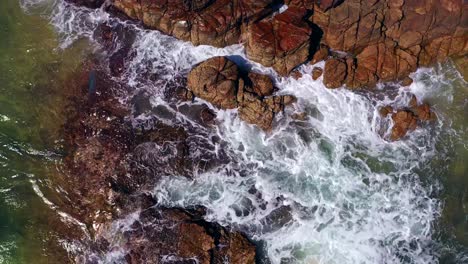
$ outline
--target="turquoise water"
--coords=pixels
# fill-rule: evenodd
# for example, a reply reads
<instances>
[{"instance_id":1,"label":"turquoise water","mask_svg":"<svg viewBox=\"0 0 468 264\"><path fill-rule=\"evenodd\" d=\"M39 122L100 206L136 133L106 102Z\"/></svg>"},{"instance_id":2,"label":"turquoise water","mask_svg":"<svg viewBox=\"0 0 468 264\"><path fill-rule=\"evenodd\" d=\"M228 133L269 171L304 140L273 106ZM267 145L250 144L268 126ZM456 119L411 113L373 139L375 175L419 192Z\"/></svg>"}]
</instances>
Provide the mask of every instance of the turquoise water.
<instances>
[{"instance_id":1,"label":"turquoise water","mask_svg":"<svg viewBox=\"0 0 468 264\"><path fill-rule=\"evenodd\" d=\"M21 8L18 0L5 0L0 2L0 263L64 263L71 262L61 245L61 241L66 238L56 230L62 223L56 212L49 207L33 188L37 187L50 200L56 200L53 190L56 176L61 174L60 165L63 154L60 128L65 118L62 111L67 102L66 98L70 92L67 88L71 86L68 82L81 63L91 53L87 41L80 41L64 50L57 48L60 43L47 17L52 9L47 5L41 6L26 14ZM426 97L444 119L443 134L437 144L437 149L440 155L429 163L419 174L427 184L439 180L443 185L442 191L434 191L433 196L442 200L444 207L440 221L435 223L437 231L434 235L434 240L441 241L439 252L441 263L460 263L462 256L468 256L468 164L468 130L468 87L455 70L451 62L440 66L436 66L421 77L433 88L447 93L430 93Z\"/></svg>"}]
</instances>

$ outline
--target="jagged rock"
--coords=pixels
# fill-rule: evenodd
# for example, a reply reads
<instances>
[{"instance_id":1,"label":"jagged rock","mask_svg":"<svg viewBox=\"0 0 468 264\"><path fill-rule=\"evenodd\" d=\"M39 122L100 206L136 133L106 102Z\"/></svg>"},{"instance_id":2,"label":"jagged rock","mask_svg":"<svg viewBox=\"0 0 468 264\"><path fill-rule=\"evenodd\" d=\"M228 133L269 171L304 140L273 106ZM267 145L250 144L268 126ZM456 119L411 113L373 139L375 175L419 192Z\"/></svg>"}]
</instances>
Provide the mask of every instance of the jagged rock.
<instances>
[{"instance_id":1,"label":"jagged rock","mask_svg":"<svg viewBox=\"0 0 468 264\"><path fill-rule=\"evenodd\" d=\"M196 97L199 97L223 109L229 109L236 108L238 105L236 98L237 89L240 76L238 67L235 63L224 57L214 57L203 62L191 71L188 76L188 88L193 92Z\"/></svg>"},{"instance_id":2,"label":"jagged rock","mask_svg":"<svg viewBox=\"0 0 468 264\"><path fill-rule=\"evenodd\" d=\"M312 71L312 78L313 80L317 80L321 75L322 77L323 71L323 69L318 67L314 67Z\"/></svg>"},{"instance_id":3,"label":"jagged rock","mask_svg":"<svg viewBox=\"0 0 468 264\"><path fill-rule=\"evenodd\" d=\"M255 264L255 246L250 242L241 234L237 232L230 232L224 228L217 224L204 221L201 216L178 209L155 208L151 208L142 212L137 222L131 226L133 228L123 234L126 241L125 248L128 253L125 257L128 263L164 263L172 259L178 263L198 263L205 264L214 263Z\"/></svg>"},{"instance_id":4,"label":"jagged rock","mask_svg":"<svg viewBox=\"0 0 468 264\"><path fill-rule=\"evenodd\" d=\"M408 104L409 107L405 109L401 109L394 112L393 108L389 106L384 107L380 109L380 113L382 117L384 117L393 112L392 117L394 124L391 131L390 140L397 140L402 138L409 132L415 129L418 125L425 121L433 121L436 119L436 115L432 112L430 107L427 103L418 104L417 97L413 95L410 100Z\"/></svg>"},{"instance_id":5,"label":"jagged rock","mask_svg":"<svg viewBox=\"0 0 468 264\"><path fill-rule=\"evenodd\" d=\"M308 10L313 10L314 6L315 0L285 0L284 3L285 4L289 7L297 7L302 8Z\"/></svg>"},{"instance_id":6,"label":"jagged rock","mask_svg":"<svg viewBox=\"0 0 468 264\"><path fill-rule=\"evenodd\" d=\"M295 68L308 60L309 53L311 42L312 29L303 18L302 11L298 8L294 7L290 7L284 12L277 15L270 19L265 19L249 25L247 32L248 39L246 47L247 56L251 59L269 67L273 67L280 75L287 75Z\"/></svg>"},{"instance_id":7,"label":"jagged rock","mask_svg":"<svg viewBox=\"0 0 468 264\"><path fill-rule=\"evenodd\" d=\"M272 96L274 89L273 81L267 76L252 72L246 74L241 72L237 65L225 57L214 57L194 67L188 77L188 88L192 91L194 95L210 102L223 109L229 109L239 107L239 117L246 122L257 125L264 130L270 130L276 113L283 111L284 106L294 102L294 97L290 96Z\"/></svg>"},{"instance_id":8,"label":"jagged rock","mask_svg":"<svg viewBox=\"0 0 468 264\"><path fill-rule=\"evenodd\" d=\"M404 86L409 86L413 83L413 79L409 77L406 77L402 80L401 85Z\"/></svg>"},{"instance_id":9,"label":"jagged rock","mask_svg":"<svg viewBox=\"0 0 468 264\"><path fill-rule=\"evenodd\" d=\"M329 48L325 45L321 44L318 49L314 53L312 58L310 64L314 64L321 61L326 60L330 54Z\"/></svg>"},{"instance_id":10,"label":"jagged rock","mask_svg":"<svg viewBox=\"0 0 468 264\"><path fill-rule=\"evenodd\" d=\"M427 104L422 104L412 109L413 112L415 113L419 120L426 121L431 121L436 119L436 118L435 114L431 111L430 106Z\"/></svg>"},{"instance_id":11,"label":"jagged rock","mask_svg":"<svg viewBox=\"0 0 468 264\"><path fill-rule=\"evenodd\" d=\"M252 89L253 87L253 92L260 96L269 96L273 94L274 88L273 82L269 76L264 75L252 72L251 71L248 75L249 80L250 78Z\"/></svg>"},{"instance_id":12,"label":"jagged rock","mask_svg":"<svg viewBox=\"0 0 468 264\"><path fill-rule=\"evenodd\" d=\"M398 111L392 115L392 119L394 123L391 134L391 140L397 140L403 137L407 134L407 132L411 131L415 129L417 125L417 117L411 111L407 110L400 110Z\"/></svg>"},{"instance_id":13,"label":"jagged rock","mask_svg":"<svg viewBox=\"0 0 468 264\"><path fill-rule=\"evenodd\" d=\"M346 82L348 87L352 88L366 86L373 86L379 80L387 81L405 78L419 66L424 66L444 59L455 54L466 55L468 51L467 39L468 25L468 5L458 0L440 0L432 1L428 0L416 1L375 1L347 0L337 6L327 5L322 8L316 8L314 15L309 19L322 29L324 34L322 41L332 49L351 53L354 59L354 71L348 69L349 78ZM336 1L320 1L320 7L326 2L331 3Z\"/></svg>"},{"instance_id":14,"label":"jagged rock","mask_svg":"<svg viewBox=\"0 0 468 264\"><path fill-rule=\"evenodd\" d=\"M325 64L324 73L324 83L326 87L331 88L337 88L341 87L344 83L346 79L347 75L347 65L345 60L336 58L330 58L332 59L327 60Z\"/></svg>"},{"instance_id":15,"label":"jagged rock","mask_svg":"<svg viewBox=\"0 0 468 264\"><path fill-rule=\"evenodd\" d=\"M196 45L204 44L219 47L223 47L234 44L239 42L241 37L242 25L248 22L256 20L274 11L272 9L274 0L193 0L189 1L185 0L164 0L160 1L142 0L114 0L113 5L131 18L140 20L148 27L159 30L166 34L174 36L179 39L191 42Z\"/></svg>"}]
</instances>

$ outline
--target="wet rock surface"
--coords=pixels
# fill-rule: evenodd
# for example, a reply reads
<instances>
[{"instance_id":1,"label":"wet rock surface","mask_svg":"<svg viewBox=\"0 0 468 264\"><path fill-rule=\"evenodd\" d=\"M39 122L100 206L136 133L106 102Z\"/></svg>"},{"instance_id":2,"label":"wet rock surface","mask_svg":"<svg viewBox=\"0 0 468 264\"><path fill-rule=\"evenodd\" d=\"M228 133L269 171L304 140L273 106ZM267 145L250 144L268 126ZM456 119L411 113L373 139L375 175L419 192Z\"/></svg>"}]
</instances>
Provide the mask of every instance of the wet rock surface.
<instances>
[{"instance_id":1,"label":"wet rock surface","mask_svg":"<svg viewBox=\"0 0 468 264\"><path fill-rule=\"evenodd\" d=\"M238 108L240 118L249 123L256 125L264 130L271 130L275 115L283 111L285 106L293 103L295 99L291 96L272 96L274 90L274 86L271 80L268 76L252 72L246 73L233 62L225 57L214 57L203 62L192 69L188 76L188 87L194 95L207 101L222 109L229 109Z\"/></svg>"},{"instance_id":2,"label":"wet rock surface","mask_svg":"<svg viewBox=\"0 0 468 264\"><path fill-rule=\"evenodd\" d=\"M251 242L238 232L232 232L217 224L206 222L200 213L196 211L164 208L149 208L140 213L139 220L132 225L132 229L123 234L127 240L125 248L128 252L125 257L128 263L217 263L250 264L255 263L255 248Z\"/></svg>"},{"instance_id":3,"label":"wet rock surface","mask_svg":"<svg viewBox=\"0 0 468 264\"><path fill-rule=\"evenodd\" d=\"M419 104L415 96L413 95L407 107L399 109L395 109L390 106L386 106L381 108L379 112L382 117L390 116L393 124L389 138L391 140L399 140L406 136L410 132L414 130L419 126L420 126L424 123L431 122L435 121L437 118L435 114L427 103L423 103Z\"/></svg>"},{"instance_id":4,"label":"wet rock surface","mask_svg":"<svg viewBox=\"0 0 468 264\"><path fill-rule=\"evenodd\" d=\"M159 30L164 33L174 36L181 40L190 41L196 45L204 44L221 47L239 43L244 25L251 21L255 21L273 12L272 8L276 1L272 0L197 0L190 1L184 0L171 0L157 1L145 0L141 1L131 0L114 0L113 5L131 18L140 20L147 27Z\"/></svg>"},{"instance_id":5,"label":"wet rock surface","mask_svg":"<svg viewBox=\"0 0 468 264\"><path fill-rule=\"evenodd\" d=\"M63 129L67 153L63 165L65 173L60 185L67 194L63 207L72 217L85 224L90 237L83 236L84 245L88 250L77 255L76 261L82 263L93 263L98 260L93 252L112 252L116 246L125 253L123 257L126 263L220 263L225 260L231 263L255 263L255 245L245 238L243 234L204 220L202 209L192 210L159 207L157 202L148 192L162 177L181 176L191 178L195 172L211 169L221 162L222 155L211 156L202 141L198 140L200 131L177 125L168 125L158 120L150 120L137 126L130 118L131 109L117 99L126 91L120 84L111 79L103 62L96 61L83 66L83 73L73 81L73 91L67 111L67 119ZM119 234L115 234L115 221L136 213L138 217L129 223L129 230L118 229ZM208 108L200 108L205 123L214 118ZM122 240L115 246L113 235L122 236ZM94 78L94 85L90 85L89 78Z\"/></svg>"},{"instance_id":6,"label":"wet rock surface","mask_svg":"<svg viewBox=\"0 0 468 264\"><path fill-rule=\"evenodd\" d=\"M345 52L346 70L347 74L346 79L327 84L333 87L345 85L350 88L373 87L379 81L402 80L419 67L445 60L449 56L463 56L467 54L468 6L465 1L457 0L389 1L334 0L326 1L296 0L278 1L268 0L256 1L242 0L184 1L180 0L156 3L150 1L116 0L112 3L116 8L131 17L142 21L145 25L184 40L190 41L196 45L205 44L221 47L245 41L247 56L252 60L273 68L282 75L287 75L295 68L310 60L314 63L329 58L328 49ZM282 3L289 6L284 12L275 13L280 7Z\"/></svg>"},{"instance_id":7,"label":"wet rock surface","mask_svg":"<svg viewBox=\"0 0 468 264\"><path fill-rule=\"evenodd\" d=\"M287 75L295 68L308 60L311 47L311 39L312 29L303 18L304 14L300 8L290 7L284 12L277 15L270 19L265 19L256 23L250 24L247 31L247 38L246 51L248 58L268 67L273 67L280 75Z\"/></svg>"}]
</instances>

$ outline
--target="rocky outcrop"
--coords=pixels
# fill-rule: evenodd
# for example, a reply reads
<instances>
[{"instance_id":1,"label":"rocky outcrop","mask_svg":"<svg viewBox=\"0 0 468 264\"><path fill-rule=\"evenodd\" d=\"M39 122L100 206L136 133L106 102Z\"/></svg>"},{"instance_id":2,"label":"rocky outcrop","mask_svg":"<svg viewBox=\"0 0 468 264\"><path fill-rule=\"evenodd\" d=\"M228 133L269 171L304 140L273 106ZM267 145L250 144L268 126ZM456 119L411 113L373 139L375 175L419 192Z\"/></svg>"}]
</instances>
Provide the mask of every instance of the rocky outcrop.
<instances>
[{"instance_id":1,"label":"rocky outcrop","mask_svg":"<svg viewBox=\"0 0 468 264\"><path fill-rule=\"evenodd\" d=\"M166 263L169 261L174 261L178 263L198 263L202 264L219 263L246 264L255 264L255 246L242 235L237 232L231 232L218 224L206 222L198 211L187 211L178 209L156 208L150 208L141 213L138 221L133 224L130 230L124 233L126 239L125 250L128 252L125 257L128 263Z\"/></svg>"},{"instance_id":2,"label":"rocky outcrop","mask_svg":"<svg viewBox=\"0 0 468 264\"><path fill-rule=\"evenodd\" d=\"M295 68L309 60L313 63L326 59L329 55L328 49L345 52L332 54L333 66L337 59L346 61L346 73L346 77L327 83L330 88L345 86L349 88L372 87L379 81L387 81L402 80L419 67L443 60L450 56L465 56L468 52L468 4L461 0L384 0L380 1L344 0L287 0L283 1L267 0L258 1L248 0L237 0L161 1L155 4L149 0L114 0L113 5L132 18L140 20L147 26L184 40L190 41L196 45L205 44L221 47L245 41L247 55L252 60L273 68L282 75L288 75ZM275 13L282 3L289 6L283 13ZM331 66L325 72L335 70Z\"/></svg>"},{"instance_id":3,"label":"rocky outcrop","mask_svg":"<svg viewBox=\"0 0 468 264\"><path fill-rule=\"evenodd\" d=\"M340 83L352 88L374 86L378 80L387 81L403 79L420 66L425 66L453 55L465 55L468 51L468 5L463 1L458 0L386 1L371 1L347 0L332 9L316 8L314 14L310 19L322 29L324 34L322 41L332 49L348 52L352 62L347 64L348 78Z\"/></svg>"},{"instance_id":4,"label":"rocky outcrop","mask_svg":"<svg viewBox=\"0 0 468 264\"><path fill-rule=\"evenodd\" d=\"M434 121L436 119L436 115L432 112L429 105L425 103L418 104L416 97L413 95L408 107L406 108L395 110L389 106L383 107L380 111L381 116L384 117L391 115L393 125L391 129L390 140L398 140L406 136L408 132L412 131L424 122Z\"/></svg>"},{"instance_id":5,"label":"rocky outcrop","mask_svg":"<svg viewBox=\"0 0 468 264\"><path fill-rule=\"evenodd\" d=\"M188 81L187 85L189 89L194 95L207 101L222 109L229 109L238 108L240 118L249 123L254 124L265 130L271 129L273 121L275 115L284 110L285 106L292 103L295 99L291 96L272 96L274 89L271 79L267 76L252 72L248 73L244 72L233 62L225 57L214 57L203 62L192 69L188 76Z\"/></svg>"},{"instance_id":6,"label":"rocky outcrop","mask_svg":"<svg viewBox=\"0 0 468 264\"><path fill-rule=\"evenodd\" d=\"M246 51L248 58L269 67L273 67L280 75L287 75L296 67L306 62L309 57L311 46L311 39L312 29L303 18L304 14L300 8L293 7L289 7L286 11L269 19L265 19L256 23L250 24L247 31L247 38Z\"/></svg>"},{"instance_id":7,"label":"rocky outcrop","mask_svg":"<svg viewBox=\"0 0 468 264\"><path fill-rule=\"evenodd\" d=\"M240 42L241 34L244 25L249 22L257 20L273 12L274 0L165 0L161 1L143 0L114 0L113 5L130 17L142 21L145 26L155 29L182 40L189 41L196 45L204 44L219 47L223 47Z\"/></svg>"},{"instance_id":8,"label":"rocky outcrop","mask_svg":"<svg viewBox=\"0 0 468 264\"><path fill-rule=\"evenodd\" d=\"M80 263L96 263L95 256L115 249L113 235L119 235L123 244L116 245L125 253L125 262L130 263L166 263L172 261L180 263L220 263L225 260L234 263L254 263L256 251L255 245L238 232L232 231L215 223L208 222L203 219L203 210L189 210L158 207L155 199L144 191L154 187L161 178L173 175L183 175L190 178L196 170L208 170L217 163L216 159L208 156L210 152L197 149L201 143L197 140L192 140L188 129L175 125L169 125L156 121L140 127L133 124L127 119L131 110L117 100L117 94L124 89L109 76L107 70L99 62L86 64L82 67L83 72L70 82L73 91L66 112L67 119L63 128L64 146L67 151L63 166L64 174L54 181L66 195L60 206L61 210L84 224L91 237L83 236L83 247L90 247L83 255L76 256ZM136 212L140 215L128 230L117 230L118 234L114 234L113 221ZM257 89L268 92L268 82L263 80ZM89 78L94 78L95 87L90 87ZM203 152L198 156L191 155L191 152Z\"/></svg>"}]
</instances>

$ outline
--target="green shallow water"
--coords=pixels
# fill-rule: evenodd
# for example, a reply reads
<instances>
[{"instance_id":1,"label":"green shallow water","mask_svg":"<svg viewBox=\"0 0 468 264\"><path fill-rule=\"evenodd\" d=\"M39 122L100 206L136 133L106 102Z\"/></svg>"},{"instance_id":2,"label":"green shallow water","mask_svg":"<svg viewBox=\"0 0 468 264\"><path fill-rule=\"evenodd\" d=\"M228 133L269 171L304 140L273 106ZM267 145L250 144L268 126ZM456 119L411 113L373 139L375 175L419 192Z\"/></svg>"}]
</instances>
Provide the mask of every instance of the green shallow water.
<instances>
[{"instance_id":1,"label":"green shallow water","mask_svg":"<svg viewBox=\"0 0 468 264\"><path fill-rule=\"evenodd\" d=\"M0 5L0 263L63 263L66 259L66 252L57 244L58 236L54 230L54 225L60 221L55 212L48 207L33 189L32 182L37 182L43 192L47 192L50 176L59 173L58 169L60 161L60 138L59 130L63 120L61 109L63 108L67 78L77 67L86 54L86 43L79 44L67 50L63 51L57 49L58 43L57 36L47 20L41 16L45 10L39 10L34 14L25 14L16 0L1 0Z\"/></svg>"},{"instance_id":2,"label":"green shallow water","mask_svg":"<svg viewBox=\"0 0 468 264\"><path fill-rule=\"evenodd\" d=\"M60 173L61 144L60 127L64 118L61 114L65 103L67 81L90 52L87 43L82 41L65 50L58 49L58 37L44 16L48 9L37 10L32 14L25 14L16 0L1 0L0 5L0 263L60 263L69 262L66 252L59 245L60 238L55 227L60 220L55 212L47 206L34 190L32 182L36 182L47 197L53 176ZM426 181L431 181L433 176L439 176L444 190L440 196L445 206L434 238L443 240L445 245L441 259L441 263L456 263L455 255L464 253L468 256L468 103L468 87L453 70L453 65L449 63L441 67L436 67L435 71L443 76L449 82L441 84L445 89L454 93L432 95L429 100L445 118L451 120L451 124L444 129L444 134L437 148L447 154L432 161L421 175L428 175ZM449 100L448 94L454 94L453 100ZM432 83L428 75L427 82Z\"/></svg>"}]
</instances>

